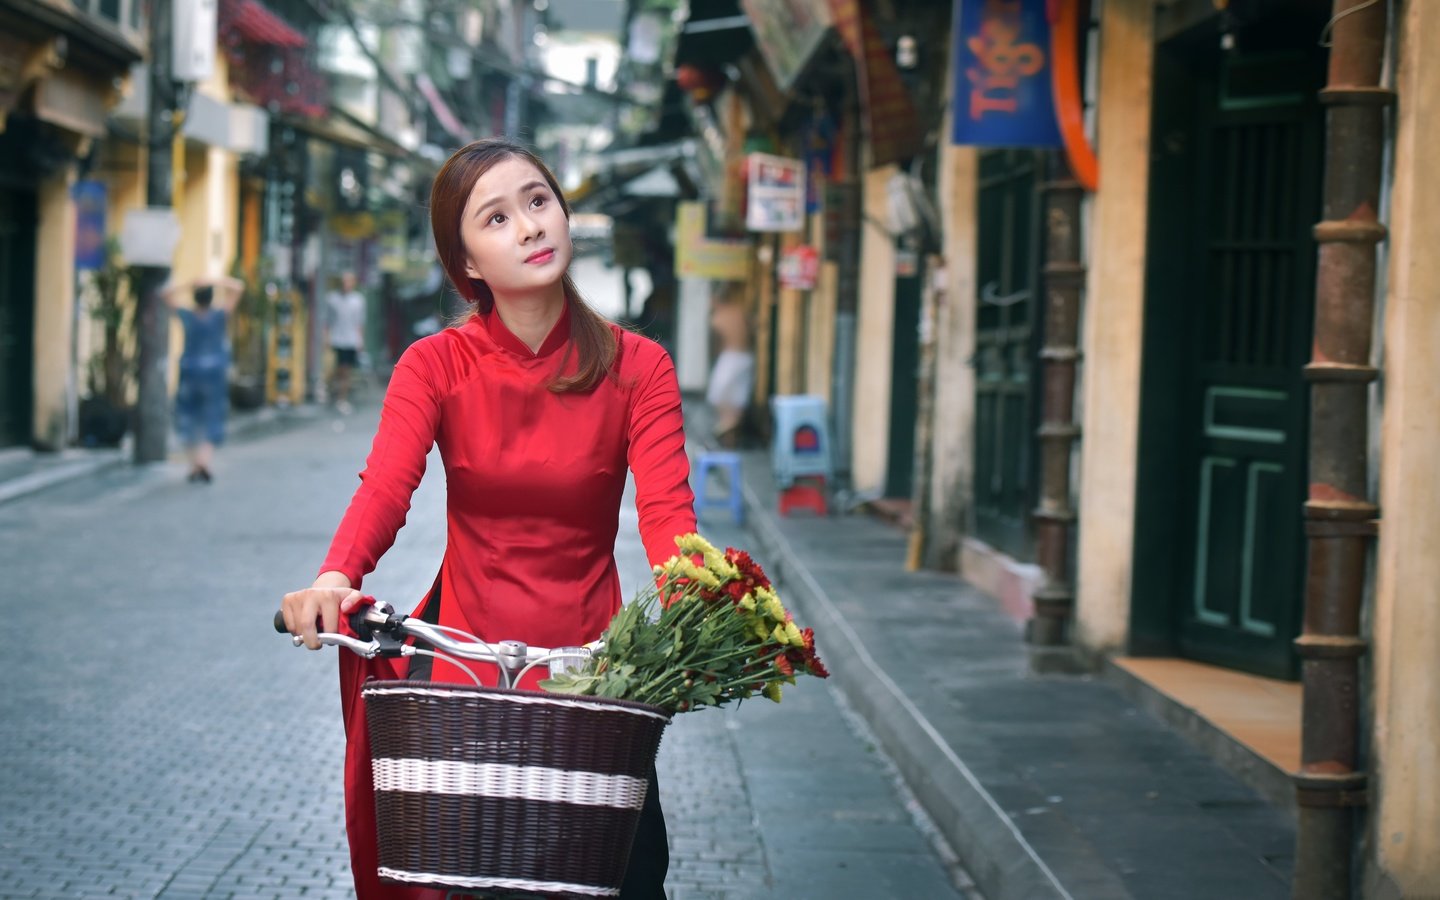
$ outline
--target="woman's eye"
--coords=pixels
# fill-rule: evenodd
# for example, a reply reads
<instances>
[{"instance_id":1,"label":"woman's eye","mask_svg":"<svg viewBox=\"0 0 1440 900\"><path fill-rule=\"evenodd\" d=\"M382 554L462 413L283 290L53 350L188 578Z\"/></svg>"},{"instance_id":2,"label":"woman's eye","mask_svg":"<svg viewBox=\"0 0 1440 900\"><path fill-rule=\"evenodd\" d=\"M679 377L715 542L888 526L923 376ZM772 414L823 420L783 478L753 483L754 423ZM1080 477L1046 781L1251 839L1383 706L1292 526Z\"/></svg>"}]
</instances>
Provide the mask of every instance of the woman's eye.
<instances>
[{"instance_id":1,"label":"woman's eye","mask_svg":"<svg viewBox=\"0 0 1440 900\"><path fill-rule=\"evenodd\" d=\"M547 198L542 195L538 195L532 199L532 207L537 207L544 204Z\"/></svg>"},{"instance_id":2,"label":"woman's eye","mask_svg":"<svg viewBox=\"0 0 1440 900\"><path fill-rule=\"evenodd\" d=\"M502 213L495 213L490 218L490 223L495 224L502 224L505 219L505 215Z\"/></svg>"}]
</instances>

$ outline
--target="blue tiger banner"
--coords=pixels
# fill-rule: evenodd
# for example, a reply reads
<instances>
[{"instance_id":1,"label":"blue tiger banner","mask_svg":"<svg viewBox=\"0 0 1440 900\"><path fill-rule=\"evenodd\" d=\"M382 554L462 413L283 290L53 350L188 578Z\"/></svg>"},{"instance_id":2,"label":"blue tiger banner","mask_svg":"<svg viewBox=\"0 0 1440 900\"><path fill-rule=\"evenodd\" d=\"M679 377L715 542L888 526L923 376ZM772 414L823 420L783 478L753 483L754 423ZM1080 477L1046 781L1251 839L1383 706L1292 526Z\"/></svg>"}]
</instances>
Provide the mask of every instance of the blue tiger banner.
<instances>
[{"instance_id":1,"label":"blue tiger banner","mask_svg":"<svg viewBox=\"0 0 1440 900\"><path fill-rule=\"evenodd\" d=\"M956 0L954 20L954 97L952 143L959 145L1057 147L1062 143L1055 112L1052 82L1051 31L1046 2L1071 2L1075 0Z\"/></svg>"}]
</instances>

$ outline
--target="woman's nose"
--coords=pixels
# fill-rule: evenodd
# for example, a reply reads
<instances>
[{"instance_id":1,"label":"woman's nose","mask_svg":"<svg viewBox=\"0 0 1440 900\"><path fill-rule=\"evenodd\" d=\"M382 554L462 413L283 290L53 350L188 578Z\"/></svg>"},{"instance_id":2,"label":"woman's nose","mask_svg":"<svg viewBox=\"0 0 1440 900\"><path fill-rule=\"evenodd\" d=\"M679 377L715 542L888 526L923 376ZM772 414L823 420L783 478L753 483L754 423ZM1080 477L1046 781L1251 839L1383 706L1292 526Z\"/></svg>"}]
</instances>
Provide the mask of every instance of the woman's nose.
<instances>
[{"instance_id":1,"label":"woman's nose","mask_svg":"<svg viewBox=\"0 0 1440 900\"><path fill-rule=\"evenodd\" d=\"M520 217L520 235L522 241L537 239L544 234L543 228L535 218L527 214Z\"/></svg>"}]
</instances>

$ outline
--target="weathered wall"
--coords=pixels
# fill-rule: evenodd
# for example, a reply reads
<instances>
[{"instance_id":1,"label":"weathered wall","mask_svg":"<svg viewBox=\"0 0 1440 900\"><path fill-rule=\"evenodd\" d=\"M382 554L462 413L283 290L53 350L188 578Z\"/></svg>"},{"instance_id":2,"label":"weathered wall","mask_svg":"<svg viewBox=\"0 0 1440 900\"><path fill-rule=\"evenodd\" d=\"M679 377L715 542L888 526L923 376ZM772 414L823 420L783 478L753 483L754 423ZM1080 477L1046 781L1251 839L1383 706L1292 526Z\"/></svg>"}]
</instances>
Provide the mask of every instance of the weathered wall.
<instances>
[{"instance_id":1,"label":"weathered wall","mask_svg":"<svg viewBox=\"0 0 1440 900\"><path fill-rule=\"evenodd\" d=\"M888 165L867 171L864 176L862 201L864 213L862 230L858 320L856 339L856 364L852 434L852 483L856 493L878 495L884 491L889 439L894 315L895 259L894 239L880 225L888 220L887 184L898 168Z\"/></svg>"},{"instance_id":2,"label":"weathered wall","mask_svg":"<svg viewBox=\"0 0 1440 900\"><path fill-rule=\"evenodd\" d=\"M977 185L978 153L974 147L956 147L946 144L941 151L939 174L939 202L944 231L945 286L936 311L934 402L932 433L932 471L925 565L952 570L957 566L960 540L967 527L967 519L972 497L975 388L974 369L970 362L974 354L976 310Z\"/></svg>"},{"instance_id":3,"label":"weathered wall","mask_svg":"<svg viewBox=\"0 0 1440 900\"><path fill-rule=\"evenodd\" d=\"M1440 797L1440 657L1440 553L1440 367L1436 363L1440 336L1440 196L1432 182L1440 145L1440 4L1410 0L1391 24L1399 39L1398 98L1389 248L1389 286L1383 325L1383 418L1380 459L1380 503L1382 519L1377 547L1373 626L1375 792L1366 897L1440 897L1440 828L1436 828Z\"/></svg>"},{"instance_id":4,"label":"weathered wall","mask_svg":"<svg viewBox=\"0 0 1440 900\"><path fill-rule=\"evenodd\" d=\"M1095 201L1083 330L1083 409L1080 478L1076 636L1085 647L1101 651L1121 648L1127 639L1130 604L1138 440L1153 55L1153 0L1106 0L1101 21L1098 130L1099 188Z\"/></svg>"},{"instance_id":5,"label":"weathered wall","mask_svg":"<svg viewBox=\"0 0 1440 900\"><path fill-rule=\"evenodd\" d=\"M67 166L61 173L45 179L38 188L38 224L36 238L34 333L33 438L37 446L53 450L61 449L68 441L69 393L75 369L72 363L72 335L75 319L74 300L75 206L70 196L74 170Z\"/></svg>"}]
</instances>

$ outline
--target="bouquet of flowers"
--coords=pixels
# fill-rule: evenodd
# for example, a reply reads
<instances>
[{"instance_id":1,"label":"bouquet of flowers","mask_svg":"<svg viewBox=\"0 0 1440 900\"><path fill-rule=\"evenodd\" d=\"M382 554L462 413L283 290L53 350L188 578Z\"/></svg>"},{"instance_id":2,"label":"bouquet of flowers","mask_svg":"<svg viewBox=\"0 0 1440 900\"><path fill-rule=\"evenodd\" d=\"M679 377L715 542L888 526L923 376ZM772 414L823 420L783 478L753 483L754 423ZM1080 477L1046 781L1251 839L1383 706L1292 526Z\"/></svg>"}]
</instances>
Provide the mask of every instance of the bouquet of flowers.
<instances>
[{"instance_id":1,"label":"bouquet of flowers","mask_svg":"<svg viewBox=\"0 0 1440 900\"><path fill-rule=\"evenodd\" d=\"M541 681L541 687L553 692L632 700L679 712L741 700L758 693L779 703L782 684L794 684L796 675L829 676L816 653L813 630L796 626L759 565L745 552L730 548L722 553L698 534L677 537L678 554L655 568L656 582L616 613L604 635L604 646L581 667Z\"/></svg>"}]
</instances>

